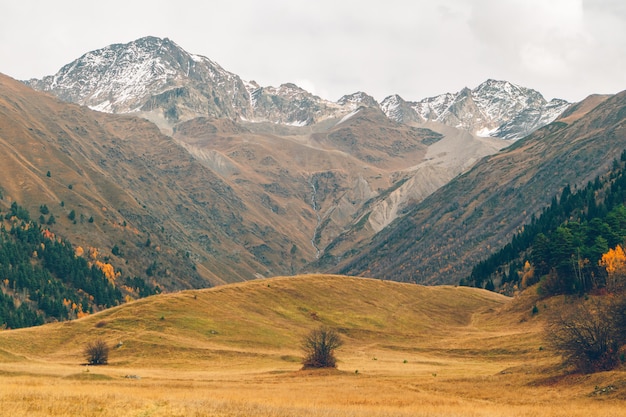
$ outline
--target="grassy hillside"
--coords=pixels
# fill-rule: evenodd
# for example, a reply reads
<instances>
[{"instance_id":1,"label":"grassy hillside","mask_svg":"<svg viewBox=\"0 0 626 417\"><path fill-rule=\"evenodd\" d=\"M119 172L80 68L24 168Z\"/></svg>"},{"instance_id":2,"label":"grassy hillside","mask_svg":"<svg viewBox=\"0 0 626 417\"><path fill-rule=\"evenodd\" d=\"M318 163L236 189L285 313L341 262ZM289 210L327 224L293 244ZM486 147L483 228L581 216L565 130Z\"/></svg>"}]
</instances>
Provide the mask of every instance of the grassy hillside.
<instances>
[{"instance_id":1,"label":"grassy hillside","mask_svg":"<svg viewBox=\"0 0 626 417\"><path fill-rule=\"evenodd\" d=\"M151 297L93 315L85 319L49 325L42 328L3 333L3 350L20 352L26 356L65 358L70 362L80 361L82 345L96 337L103 337L113 343L123 342L124 347L111 358L131 361L139 354L147 362L167 362L181 351L210 354L213 349L231 349L241 351L261 349L298 352L299 341L309 330L323 324L339 329L344 335L358 343L369 343L382 340L410 348L414 339L427 336L433 341L451 329L466 326L478 309L498 307L507 301L506 297L488 292L459 287L428 287L338 276L302 276L297 278L278 278L217 287L212 289L188 291ZM64 340L56 346L54 340ZM41 346L36 339L43 339Z\"/></svg>"},{"instance_id":2,"label":"grassy hillside","mask_svg":"<svg viewBox=\"0 0 626 417\"><path fill-rule=\"evenodd\" d=\"M0 332L0 374L2 415L59 416L79 415L224 416L443 416L487 416L504 415L527 416L618 416L625 398L626 377L622 371L589 376L567 376L558 368L559 358L543 346L541 331L546 310L555 307L551 304L540 307L540 313L532 316L530 308L536 300L529 294L513 299L479 289L447 286L433 287L337 276L303 276L287 278L276 278L150 297L70 322L50 324L41 327ZM331 371L300 371L300 337L322 324L338 329L346 343L337 353L339 369ZM102 337L112 346L108 366L85 367L81 351L87 342Z\"/></svg>"}]
</instances>

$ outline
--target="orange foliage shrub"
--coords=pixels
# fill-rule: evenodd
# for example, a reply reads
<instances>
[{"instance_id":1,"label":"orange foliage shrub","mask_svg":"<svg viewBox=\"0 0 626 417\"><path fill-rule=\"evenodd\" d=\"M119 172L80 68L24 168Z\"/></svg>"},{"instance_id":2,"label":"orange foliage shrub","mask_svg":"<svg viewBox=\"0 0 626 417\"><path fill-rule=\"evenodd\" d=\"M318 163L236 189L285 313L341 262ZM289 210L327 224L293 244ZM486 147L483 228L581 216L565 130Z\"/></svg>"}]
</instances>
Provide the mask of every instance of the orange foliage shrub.
<instances>
[{"instance_id":1,"label":"orange foliage shrub","mask_svg":"<svg viewBox=\"0 0 626 417\"><path fill-rule=\"evenodd\" d=\"M90 247L88 251L89 251L89 258L93 260L97 259L97 258L99 254L97 248Z\"/></svg>"},{"instance_id":2,"label":"orange foliage shrub","mask_svg":"<svg viewBox=\"0 0 626 417\"><path fill-rule=\"evenodd\" d=\"M55 234L50 231L51 230L45 229L42 231L42 235L46 238L50 240L54 240L56 238Z\"/></svg>"}]
</instances>

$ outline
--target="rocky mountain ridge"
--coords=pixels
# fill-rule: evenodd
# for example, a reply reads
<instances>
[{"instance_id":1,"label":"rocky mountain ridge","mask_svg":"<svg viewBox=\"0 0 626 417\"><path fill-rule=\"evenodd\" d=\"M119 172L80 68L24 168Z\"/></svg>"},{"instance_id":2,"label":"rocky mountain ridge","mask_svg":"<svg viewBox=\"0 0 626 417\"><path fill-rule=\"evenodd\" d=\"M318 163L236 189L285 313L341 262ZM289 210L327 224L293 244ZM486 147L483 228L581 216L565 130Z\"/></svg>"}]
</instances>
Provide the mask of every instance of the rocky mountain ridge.
<instances>
[{"instance_id":1,"label":"rocky mountain ridge","mask_svg":"<svg viewBox=\"0 0 626 417\"><path fill-rule=\"evenodd\" d=\"M140 113L167 131L180 122L197 117L223 117L254 122L267 122L290 126L309 126L329 118L342 117L360 106L380 108L391 120L407 124L417 124L432 121L463 129L479 136L490 136L508 139L518 139L555 119L570 104L563 100L554 99L548 102L536 91L504 81L488 80L472 90L466 88L455 94L448 93L418 101L406 101L397 95L391 95L380 103L363 92L347 95L334 102L320 98L293 84L285 83L278 87L263 87L253 81L245 81L206 57L189 53L172 41L149 36L126 44L115 44L88 53L63 67L57 74L24 82L35 89L52 93L63 100L89 106L93 109L113 113Z\"/></svg>"},{"instance_id":2,"label":"rocky mountain ridge","mask_svg":"<svg viewBox=\"0 0 626 417\"><path fill-rule=\"evenodd\" d=\"M490 136L506 139L519 139L556 119L570 104L564 100L554 99L548 103L538 91L518 86L509 82L489 79L472 90L465 88L455 94L448 93L414 102L406 102L398 96L391 96L385 99L381 106L390 118L402 122L434 121L465 130L482 137Z\"/></svg>"}]
</instances>

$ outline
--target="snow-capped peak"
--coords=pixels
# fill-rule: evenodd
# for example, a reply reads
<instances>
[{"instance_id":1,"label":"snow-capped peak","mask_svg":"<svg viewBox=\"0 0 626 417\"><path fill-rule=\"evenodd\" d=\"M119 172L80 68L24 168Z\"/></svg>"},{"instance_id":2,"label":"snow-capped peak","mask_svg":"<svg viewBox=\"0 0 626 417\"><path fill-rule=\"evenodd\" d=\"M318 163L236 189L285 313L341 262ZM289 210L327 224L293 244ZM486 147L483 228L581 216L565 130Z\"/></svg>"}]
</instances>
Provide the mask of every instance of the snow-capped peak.
<instances>
[{"instance_id":1,"label":"snow-capped peak","mask_svg":"<svg viewBox=\"0 0 626 417\"><path fill-rule=\"evenodd\" d=\"M334 103L320 98L292 83L286 83L276 87L263 87L253 81L244 81L208 58L187 52L170 39L148 36L126 44L115 44L87 53L65 66L56 75L24 82L34 88L50 92L64 100L86 105L96 110L117 113L146 112L166 120L172 126L179 121L199 116L238 118L253 121L265 121L295 126L303 126L331 117L336 118L343 117L361 107L378 107L391 119L401 123L422 123L426 121L435 121L468 130L475 134L490 135L506 138L518 138L555 119L569 103L559 100L547 102L539 92L505 81L488 80L472 90L466 88L454 94L448 93L414 102L407 101L398 95L391 95L380 103L362 91L344 96Z\"/></svg>"},{"instance_id":2,"label":"snow-capped peak","mask_svg":"<svg viewBox=\"0 0 626 417\"><path fill-rule=\"evenodd\" d=\"M54 76L46 77L42 81L32 80L28 83L41 90L50 91L64 100L75 102L103 111L118 113L133 112L141 109L153 98L177 88L187 88L190 80L197 83L210 82L223 85L232 94L245 89L239 78L235 75L226 71L208 58L188 53L171 40L148 36L126 44L114 44L85 54L73 62L65 66Z\"/></svg>"},{"instance_id":3,"label":"snow-capped peak","mask_svg":"<svg viewBox=\"0 0 626 417\"><path fill-rule=\"evenodd\" d=\"M338 100L337 103L338 105L346 107L351 110L355 110L361 106L368 107L379 108L380 104L371 96L361 91L348 95L345 95Z\"/></svg>"}]
</instances>

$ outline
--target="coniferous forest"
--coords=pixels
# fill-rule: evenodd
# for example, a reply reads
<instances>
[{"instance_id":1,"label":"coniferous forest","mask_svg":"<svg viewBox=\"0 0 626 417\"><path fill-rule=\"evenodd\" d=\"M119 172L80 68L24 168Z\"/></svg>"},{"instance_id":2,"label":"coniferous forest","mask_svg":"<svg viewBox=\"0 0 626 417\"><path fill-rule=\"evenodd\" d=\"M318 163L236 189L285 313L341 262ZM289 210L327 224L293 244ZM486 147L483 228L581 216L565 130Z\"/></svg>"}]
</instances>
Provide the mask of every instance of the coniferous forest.
<instances>
[{"instance_id":1,"label":"coniferous forest","mask_svg":"<svg viewBox=\"0 0 626 417\"><path fill-rule=\"evenodd\" d=\"M150 291L143 280L137 277L126 279L111 273L112 267L107 264L81 256L71 243L58 237L47 228L32 220L27 210L13 202L8 213L4 214L0 226L0 326L7 328L17 328L38 325L51 320L65 320L79 317L97 310L119 304L125 300L117 282L123 282L126 288L138 288L141 296L155 294L154 288Z\"/></svg>"},{"instance_id":2,"label":"coniferous forest","mask_svg":"<svg viewBox=\"0 0 626 417\"><path fill-rule=\"evenodd\" d=\"M469 277L462 279L460 284L485 288L510 293L515 289L529 286L539 282L539 291L544 295L586 293L595 290L607 289L613 284L609 272L625 272L615 270L616 256L618 263L625 263L623 248L626 238L626 150L619 160L615 160L611 172L575 191L568 185L562 190L560 198L554 197L550 206L545 208L539 217L535 217L504 247L475 266Z\"/></svg>"}]
</instances>

